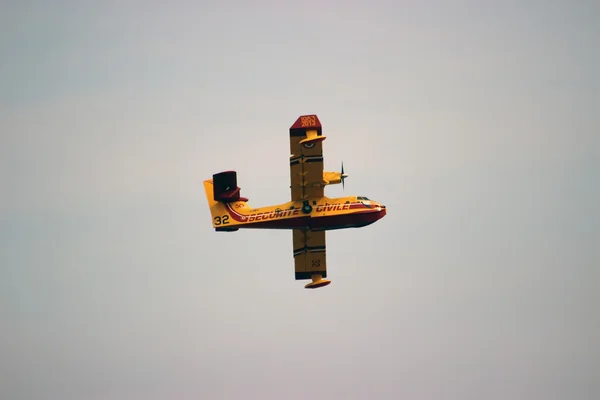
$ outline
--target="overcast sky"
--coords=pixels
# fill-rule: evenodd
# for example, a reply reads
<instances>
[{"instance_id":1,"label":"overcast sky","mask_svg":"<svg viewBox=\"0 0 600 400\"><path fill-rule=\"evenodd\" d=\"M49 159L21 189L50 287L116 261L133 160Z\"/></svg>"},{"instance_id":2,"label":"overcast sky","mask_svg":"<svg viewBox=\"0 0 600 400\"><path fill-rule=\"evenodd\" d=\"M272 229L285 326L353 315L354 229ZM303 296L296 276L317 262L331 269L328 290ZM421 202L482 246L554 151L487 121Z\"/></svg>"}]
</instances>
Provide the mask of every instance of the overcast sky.
<instances>
[{"instance_id":1,"label":"overcast sky","mask_svg":"<svg viewBox=\"0 0 600 400\"><path fill-rule=\"evenodd\" d=\"M9 400L218 399L557 399L594 400L600 397L600 7L592 1L474 2L427 1L183 2L1 2L0 15L0 398ZM323 125L325 170L338 171L342 160L349 175L345 188L329 186L327 196L362 195L386 204L389 215L371 226L327 233L328 272L332 285L310 292L294 279L291 232L281 231L214 232L201 181L223 170L236 169L242 193L256 207L289 201L288 129L299 115L317 113Z\"/></svg>"}]
</instances>

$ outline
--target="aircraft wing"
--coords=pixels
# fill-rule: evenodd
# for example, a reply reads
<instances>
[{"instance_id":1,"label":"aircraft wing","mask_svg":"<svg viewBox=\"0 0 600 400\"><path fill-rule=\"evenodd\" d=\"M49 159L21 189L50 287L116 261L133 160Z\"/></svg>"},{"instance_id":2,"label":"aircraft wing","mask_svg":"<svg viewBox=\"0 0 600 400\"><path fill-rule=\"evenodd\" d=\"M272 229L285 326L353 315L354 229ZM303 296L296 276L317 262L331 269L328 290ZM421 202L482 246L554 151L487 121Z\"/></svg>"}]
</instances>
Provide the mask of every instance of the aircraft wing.
<instances>
[{"instance_id":1,"label":"aircraft wing","mask_svg":"<svg viewBox=\"0 0 600 400\"><path fill-rule=\"evenodd\" d=\"M291 188L291 201L302 200L312 197L322 197L324 193L323 166L323 155L322 142L325 138L322 134L322 128L319 120L316 115L300 116L290 129L290 166Z\"/></svg>"},{"instance_id":2,"label":"aircraft wing","mask_svg":"<svg viewBox=\"0 0 600 400\"><path fill-rule=\"evenodd\" d=\"M293 229L293 243L295 267L295 280L311 279L313 275L318 274L324 278L327 276L326 265L326 254L325 231L317 231Z\"/></svg>"}]
</instances>

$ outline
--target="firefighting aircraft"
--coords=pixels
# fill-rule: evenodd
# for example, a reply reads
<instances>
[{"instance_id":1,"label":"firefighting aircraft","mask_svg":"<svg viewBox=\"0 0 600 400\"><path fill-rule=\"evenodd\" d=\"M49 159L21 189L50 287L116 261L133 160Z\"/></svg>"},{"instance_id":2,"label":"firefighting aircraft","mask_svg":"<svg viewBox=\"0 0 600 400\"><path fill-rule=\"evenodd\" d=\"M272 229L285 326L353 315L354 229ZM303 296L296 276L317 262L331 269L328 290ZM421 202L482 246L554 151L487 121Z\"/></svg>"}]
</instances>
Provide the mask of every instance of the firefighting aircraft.
<instances>
[{"instance_id":1,"label":"firefighting aircraft","mask_svg":"<svg viewBox=\"0 0 600 400\"><path fill-rule=\"evenodd\" d=\"M212 180L204 180L204 185L215 230L222 232L236 231L240 229L288 229L293 231L293 253L295 264L295 280L312 279L304 288L317 288L325 286L331 282L327 280L325 231L339 229L364 227L373 223L386 215L386 206L365 197L355 196L336 198L329 198L324 195L324 186L341 183L343 187L346 175L342 165L341 172L323 172L323 140L321 123L316 115L307 115L299 117L290 129L290 152L291 201L282 204L258 208L251 207L248 203L248 199L240 196L240 189L237 185L237 176L235 171L227 171L215 174Z\"/></svg>"}]
</instances>

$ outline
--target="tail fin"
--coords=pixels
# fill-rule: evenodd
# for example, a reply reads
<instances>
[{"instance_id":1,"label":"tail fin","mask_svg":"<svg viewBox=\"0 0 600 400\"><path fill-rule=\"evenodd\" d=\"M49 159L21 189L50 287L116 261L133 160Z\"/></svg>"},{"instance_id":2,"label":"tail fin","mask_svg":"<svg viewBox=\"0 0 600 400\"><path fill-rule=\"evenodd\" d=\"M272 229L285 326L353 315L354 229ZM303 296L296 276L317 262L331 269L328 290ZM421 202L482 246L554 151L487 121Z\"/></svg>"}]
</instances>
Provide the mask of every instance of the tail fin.
<instances>
[{"instance_id":1,"label":"tail fin","mask_svg":"<svg viewBox=\"0 0 600 400\"><path fill-rule=\"evenodd\" d=\"M203 182L207 199L211 214L213 218L213 225L214 223L214 218L218 216L222 216L223 214L227 214L226 206L222 202L214 200L214 189L213 180L206 180Z\"/></svg>"},{"instance_id":2,"label":"tail fin","mask_svg":"<svg viewBox=\"0 0 600 400\"><path fill-rule=\"evenodd\" d=\"M235 203L244 203L249 200L239 196L240 189L237 186L235 171L228 171L213 175L213 180L206 180L203 182L207 199L211 214L213 227L218 231L235 231L239 229L236 225L242 224L236 218L231 218L231 214L228 209Z\"/></svg>"}]
</instances>

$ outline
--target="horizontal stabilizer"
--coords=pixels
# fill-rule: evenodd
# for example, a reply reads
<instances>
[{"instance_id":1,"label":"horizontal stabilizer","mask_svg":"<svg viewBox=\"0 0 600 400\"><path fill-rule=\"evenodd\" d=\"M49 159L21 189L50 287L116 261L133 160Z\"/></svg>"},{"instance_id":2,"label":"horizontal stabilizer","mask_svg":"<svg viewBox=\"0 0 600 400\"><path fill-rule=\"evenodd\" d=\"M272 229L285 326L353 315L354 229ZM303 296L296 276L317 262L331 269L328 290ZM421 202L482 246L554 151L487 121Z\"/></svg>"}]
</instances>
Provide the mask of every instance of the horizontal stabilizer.
<instances>
[{"instance_id":1,"label":"horizontal stabilizer","mask_svg":"<svg viewBox=\"0 0 600 400\"><path fill-rule=\"evenodd\" d=\"M226 203L240 201L248 201L247 198L240 197L240 189L237 185L237 176L236 171L225 171L213 175L214 195L214 200Z\"/></svg>"}]
</instances>

